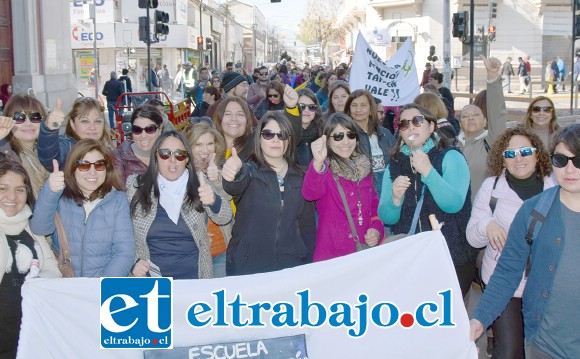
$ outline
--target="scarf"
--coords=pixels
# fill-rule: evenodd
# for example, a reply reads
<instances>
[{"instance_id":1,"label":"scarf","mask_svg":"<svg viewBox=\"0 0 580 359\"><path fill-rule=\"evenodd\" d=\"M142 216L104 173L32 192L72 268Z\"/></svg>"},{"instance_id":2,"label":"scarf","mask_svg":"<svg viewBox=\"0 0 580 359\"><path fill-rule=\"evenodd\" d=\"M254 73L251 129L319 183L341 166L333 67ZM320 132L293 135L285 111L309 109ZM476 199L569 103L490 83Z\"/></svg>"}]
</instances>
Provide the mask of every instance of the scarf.
<instances>
[{"instance_id":1,"label":"scarf","mask_svg":"<svg viewBox=\"0 0 580 359\"><path fill-rule=\"evenodd\" d=\"M39 161L37 152L36 147L33 152L23 147L22 148L19 156L22 164L26 171L29 176L35 198L38 198L39 193L48 178L49 173L42 165Z\"/></svg>"},{"instance_id":2,"label":"scarf","mask_svg":"<svg viewBox=\"0 0 580 359\"><path fill-rule=\"evenodd\" d=\"M6 216L5 212L0 208L0 229L7 235L17 235L21 233L28 225L28 221L32 214L32 212L29 206L25 205L23 209L18 213L14 216L10 217Z\"/></svg>"},{"instance_id":3,"label":"scarf","mask_svg":"<svg viewBox=\"0 0 580 359\"><path fill-rule=\"evenodd\" d=\"M420 149L421 150L426 154L433 148L435 147L435 143L432 138L429 137L425 142L422 147L418 148L411 149L408 145L403 142L402 143L400 152L406 155L407 156L411 156L412 151L418 150Z\"/></svg>"},{"instance_id":4,"label":"scarf","mask_svg":"<svg viewBox=\"0 0 580 359\"><path fill-rule=\"evenodd\" d=\"M159 197L159 204L163 207L174 224L177 224L187 187L187 183L190 175L186 169L183 174L179 178L174 181L170 181L166 179L159 173L157 179L160 194Z\"/></svg>"},{"instance_id":5,"label":"scarf","mask_svg":"<svg viewBox=\"0 0 580 359\"><path fill-rule=\"evenodd\" d=\"M342 161L331 159L329 162L329 166L333 173L340 177L346 178L348 180L357 182L361 180L367 176L371 171L371 162L369 158L362 154L355 154L354 152L349 161Z\"/></svg>"}]
</instances>

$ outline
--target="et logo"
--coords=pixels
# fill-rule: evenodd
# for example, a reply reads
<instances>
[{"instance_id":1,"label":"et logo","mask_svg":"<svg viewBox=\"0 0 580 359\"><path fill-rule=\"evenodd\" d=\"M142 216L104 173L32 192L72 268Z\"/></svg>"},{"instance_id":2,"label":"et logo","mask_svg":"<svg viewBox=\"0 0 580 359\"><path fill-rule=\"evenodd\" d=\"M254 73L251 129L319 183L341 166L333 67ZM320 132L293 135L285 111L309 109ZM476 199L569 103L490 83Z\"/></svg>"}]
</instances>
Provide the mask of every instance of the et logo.
<instances>
[{"instance_id":1,"label":"et logo","mask_svg":"<svg viewBox=\"0 0 580 359\"><path fill-rule=\"evenodd\" d=\"M172 320L173 316L172 295L172 278L101 278L100 318L101 332L100 345L103 350L112 348L119 349L169 349L173 348L172 335Z\"/></svg>"}]
</instances>

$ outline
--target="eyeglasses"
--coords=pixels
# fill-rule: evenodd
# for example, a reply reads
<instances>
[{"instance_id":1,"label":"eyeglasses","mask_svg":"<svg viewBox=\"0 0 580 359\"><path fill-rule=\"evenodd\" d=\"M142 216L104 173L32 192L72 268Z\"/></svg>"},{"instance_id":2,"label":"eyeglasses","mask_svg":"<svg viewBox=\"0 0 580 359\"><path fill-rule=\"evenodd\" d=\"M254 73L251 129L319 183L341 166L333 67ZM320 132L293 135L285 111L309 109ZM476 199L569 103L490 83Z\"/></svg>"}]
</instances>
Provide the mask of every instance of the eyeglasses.
<instances>
[{"instance_id":1,"label":"eyeglasses","mask_svg":"<svg viewBox=\"0 0 580 359\"><path fill-rule=\"evenodd\" d=\"M98 171L105 171L107 168L107 164L106 160L102 159L93 163L88 161L82 160L78 160L74 163L76 163L76 167L79 171L84 172L86 172L90 170L91 166L95 165L94 166L95 170Z\"/></svg>"},{"instance_id":2,"label":"eyeglasses","mask_svg":"<svg viewBox=\"0 0 580 359\"><path fill-rule=\"evenodd\" d=\"M168 160L172 154L174 158L178 161L183 161L189 157L188 152L185 150L177 149L173 152L169 149L158 149L157 152L159 156L162 160Z\"/></svg>"},{"instance_id":3,"label":"eyeglasses","mask_svg":"<svg viewBox=\"0 0 580 359\"><path fill-rule=\"evenodd\" d=\"M403 131L409 129L411 123L412 123L414 127L421 127L425 119L425 117L421 115L416 115L418 116L414 116L411 120L399 120L398 130Z\"/></svg>"},{"instance_id":4,"label":"eyeglasses","mask_svg":"<svg viewBox=\"0 0 580 359\"><path fill-rule=\"evenodd\" d=\"M343 140L345 136L345 133L343 132L339 132L331 135L331 137L335 140L333 141L339 142ZM356 139L358 138L358 134L357 133L353 131L350 131L346 133L346 137L348 137L348 139Z\"/></svg>"},{"instance_id":5,"label":"eyeglasses","mask_svg":"<svg viewBox=\"0 0 580 359\"><path fill-rule=\"evenodd\" d=\"M538 113L542 111L545 112L552 112L553 108L554 107L548 106L533 106L532 108L532 112L534 113Z\"/></svg>"},{"instance_id":6,"label":"eyeglasses","mask_svg":"<svg viewBox=\"0 0 580 359\"><path fill-rule=\"evenodd\" d=\"M266 129L261 131L261 135L263 139L267 140L271 140L276 136L277 136L279 140L286 141L290 136L281 132L274 132L270 130Z\"/></svg>"},{"instance_id":7,"label":"eyeglasses","mask_svg":"<svg viewBox=\"0 0 580 359\"><path fill-rule=\"evenodd\" d=\"M311 112L315 112L315 111L317 108L318 107L314 104L308 104L300 103L298 104L301 110L304 111L306 109L307 109Z\"/></svg>"},{"instance_id":8,"label":"eyeglasses","mask_svg":"<svg viewBox=\"0 0 580 359\"><path fill-rule=\"evenodd\" d=\"M268 74L268 72L260 72L259 74L263 76L269 75Z\"/></svg>"},{"instance_id":9,"label":"eyeglasses","mask_svg":"<svg viewBox=\"0 0 580 359\"><path fill-rule=\"evenodd\" d=\"M27 115L26 113L22 112L15 112L13 116L12 117L16 124L23 124L26 120L27 117L32 123L40 123L42 120L42 115L38 112L31 113Z\"/></svg>"},{"instance_id":10,"label":"eyeglasses","mask_svg":"<svg viewBox=\"0 0 580 359\"><path fill-rule=\"evenodd\" d=\"M270 98L279 98L279 95L277 94L268 94L267 97Z\"/></svg>"},{"instance_id":11,"label":"eyeglasses","mask_svg":"<svg viewBox=\"0 0 580 359\"><path fill-rule=\"evenodd\" d=\"M577 168L580 169L580 157L577 156L573 157L569 157L562 154L556 153L554 153L551 157L551 162L554 167L559 168L567 167L568 161L572 161L573 165Z\"/></svg>"},{"instance_id":12,"label":"eyeglasses","mask_svg":"<svg viewBox=\"0 0 580 359\"><path fill-rule=\"evenodd\" d=\"M141 135L145 130L145 133L150 134L154 134L157 130L159 128L158 126L154 124L150 124L145 127L144 128L136 125L132 125L131 132L135 135Z\"/></svg>"},{"instance_id":13,"label":"eyeglasses","mask_svg":"<svg viewBox=\"0 0 580 359\"><path fill-rule=\"evenodd\" d=\"M503 157L507 159L514 158L516 157L516 153L520 152L519 153L521 157L526 157L531 155L538 150L534 147L523 147L516 150L507 150L503 151Z\"/></svg>"}]
</instances>

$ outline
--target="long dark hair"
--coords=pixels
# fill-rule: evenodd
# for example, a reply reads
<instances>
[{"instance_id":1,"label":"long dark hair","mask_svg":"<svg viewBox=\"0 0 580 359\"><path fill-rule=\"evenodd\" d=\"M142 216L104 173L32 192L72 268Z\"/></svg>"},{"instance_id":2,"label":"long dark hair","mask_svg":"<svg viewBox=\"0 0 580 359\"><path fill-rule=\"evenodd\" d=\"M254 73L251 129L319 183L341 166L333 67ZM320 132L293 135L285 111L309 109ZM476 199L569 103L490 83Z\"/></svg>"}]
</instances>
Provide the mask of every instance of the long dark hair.
<instances>
[{"instance_id":1,"label":"long dark hair","mask_svg":"<svg viewBox=\"0 0 580 359\"><path fill-rule=\"evenodd\" d=\"M328 99L328 113L329 115L337 112L332 101L332 97L335 91L339 89L340 88L344 89L349 97L351 94L350 88L348 83L342 80L336 80L332 85L329 90ZM343 112L348 113L348 110L345 102L345 107L343 111Z\"/></svg>"},{"instance_id":2,"label":"long dark hair","mask_svg":"<svg viewBox=\"0 0 580 359\"><path fill-rule=\"evenodd\" d=\"M23 182L26 188L26 194L27 196L26 203L32 211L34 209L35 199L30 179L28 174L24 167L19 163L6 158L1 160L0 161L0 177L2 177L9 172L13 172L23 178Z\"/></svg>"},{"instance_id":3,"label":"long dark hair","mask_svg":"<svg viewBox=\"0 0 580 359\"><path fill-rule=\"evenodd\" d=\"M369 91L363 89L359 89L352 92L349 96L345 105L344 111L352 117L350 109L351 104L356 98L361 97L366 97L369 103L369 115L367 127L367 132L369 136L379 133L379 123L377 111L377 105L372 95Z\"/></svg>"},{"instance_id":4,"label":"long dark hair","mask_svg":"<svg viewBox=\"0 0 580 359\"><path fill-rule=\"evenodd\" d=\"M226 110L227 105L231 102L235 102L239 104L243 111L246 118L246 128L244 134L234 140L234 146L238 152L241 152L242 150L247 144L252 135L253 131L253 126L258 122L254 122L255 118L246 101L240 97L234 96L229 96L222 99L217 108L213 116L213 120L219 132L225 137L223 129L222 124L223 117Z\"/></svg>"},{"instance_id":5,"label":"long dark hair","mask_svg":"<svg viewBox=\"0 0 580 359\"><path fill-rule=\"evenodd\" d=\"M136 108L131 117L131 124L134 124L134 121L139 117L145 118L153 121L158 128L163 125L163 117L161 112L158 108L150 104L146 104Z\"/></svg>"},{"instance_id":6,"label":"long dark hair","mask_svg":"<svg viewBox=\"0 0 580 359\"><path fill-rule=\"evenodd\" d=\"M185 170L189 172L189 178L187 184L185 196L186 197L183 205L190 206L199 212L204 212L203 206L200 200L198 190L199 186L199 182L194 164L191 147L183 134L174 130L172 131L164 132L157 138L151 150L150 159L150 164L147 170L144 174L137 176L137 180L135 185L138 189L131 200L131 214L134 215L139 204L143 213L150 211L152 205L151 196L152 189L155 197L158 198L160 194L157 179L159 172L159 168L157 156L157 151L161 146L164 140L169 137L174 137L180 140L183 144L188 154L187 164Z\"/></svg>"},{"instance_id":7,"label":"long dark hair","mask_svg":"<svg viewBox=\"0 0 580 359\"><path fill-rule=\"evenodd\" d=\"M321 108L317 97L315 93L311 89L307 88L303 88L297 92L299 97L304 96L310 99L316 106L315 115L313 121L317 128L318 128L319 134L323 133L322 132L323 126L323 117Z\"/></svg>"},{"instance_id":8,"label":"long dark hair","mask_svg":"<svg viewBox=\"0 0 580 359\"><path fill-rule=\"evenodd\" d=\"M266 166L271 167L266 160L263 154L261 146L261 132L266 125L271 121L277 122L282 133L289 136L289 138L286 142L286 149L283 156L289 166L290 166L300 173L303 173L297 163L296 156L296 135L295 135L291 124L283 113L276 111L268 111L261 119L254 134L254 150L253 159L261 166Z\"/></svg>"},{"instance_id":9,"label":"long dark hair","mask_svg":"<svg viewBox=\"0 0 580 359\"><path fill-rule=\"evenodd\" d=\"M555 148L559 143L563 143L570 152L577 156L580 149L580 124L573 124L559 130L556 134L552 142L550 150L550 154L554 154Z\"/></svg>"},{"instance_id":10,"label":"long dark hair","mask_svg":"<svg viewBox=\"0 0 580 359\"><path fill-rule=\"evenodd\" d=\"M340 125L349 131L357 133L356 124L352 118L348 115L344 113L334 113L324 122L323 135L326 135L327 141L327 157L329 161L333 161L337 162L342 166L350 166L349 162L338 155L333 151L329 144L331 140L331 135L335 128ZM357 138L357 143L352 155L350 156L357 155L364 155L360 148L360 140L361 139Z\"/></svg>"}]
</instances>

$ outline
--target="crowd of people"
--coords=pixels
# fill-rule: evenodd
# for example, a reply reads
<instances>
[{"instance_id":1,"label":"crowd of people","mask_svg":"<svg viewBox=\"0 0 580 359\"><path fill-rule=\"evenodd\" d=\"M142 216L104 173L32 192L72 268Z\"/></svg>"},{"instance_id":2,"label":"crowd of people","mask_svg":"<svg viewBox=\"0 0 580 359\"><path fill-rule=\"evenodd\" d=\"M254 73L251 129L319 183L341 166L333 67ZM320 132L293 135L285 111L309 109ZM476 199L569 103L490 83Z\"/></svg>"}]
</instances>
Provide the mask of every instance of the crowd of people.
<instances>
[{"instance_id":1,"label":"crowd of people","mask_svg":"<svg viewBox=\"0 0 580 359\"><path fill-rule=\"evenodd\" d=\"M476 340L490 325L493 329L493 357L527 358L580 357L579 341L572 324L580 295L573 287L580 245L574 242L580 217L580 125L559 128L554 102L543 95L532 100L519 126L506 129L505 68L498 59L484 59L487 75L486 87L473 103L456 112L452 92L443 86L443 75L430 71L422 80L423 92L411 103L391 110L366 90L349 88L346 64L330 70L316 66L299 69L284 63L274 68L258 67L252 76L228 63L223 73L200 67L194 77L191 63L184 62L179 81L162 86L177 88L195 103L190 123L183 131L176 131L167 120L162 103L148 103L131 111L131 137L116 148L110 138L112 122L105 120L105 107L93 97L78 98L66 114L60 101L50 115L38 98L14 93L5 104L0 123L0 295L0 355L15 356L21 313L20 288L29 277L61 278L60 263L68 250L75 277L163 275L179 279L211 278L268 272L339 257L432 229L428 216L433 213L444 224L441 230L449 247L461 293L465 297L479 271L485 287L484 295L472 318L471 336ZM530 236L530 217L539 202L550 202L546 211L539 229ZM113 83L106 92L127 91ZM478 272L476 261L482 247L483 262ZM525 271L529 257L532 270Z\"/></svg>"}]
</instances>

